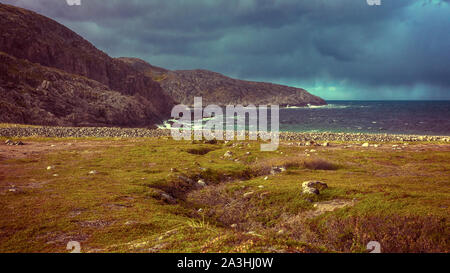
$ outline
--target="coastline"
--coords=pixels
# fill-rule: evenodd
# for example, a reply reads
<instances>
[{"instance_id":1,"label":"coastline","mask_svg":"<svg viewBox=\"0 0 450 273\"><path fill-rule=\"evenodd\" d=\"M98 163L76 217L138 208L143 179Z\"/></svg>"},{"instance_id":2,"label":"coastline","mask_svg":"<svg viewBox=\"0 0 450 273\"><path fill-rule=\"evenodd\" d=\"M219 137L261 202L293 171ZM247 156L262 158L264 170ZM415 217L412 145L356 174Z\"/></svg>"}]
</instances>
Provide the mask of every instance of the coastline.
<instances>
[{"instance_id":1,"label":"coastline","mask_svg":"<svg viewBox=\"0 0 450 273\"><path fill-rule=\"evenodd\" d=\"M45 126L39 126L27 125L3 124L0 128L0 137L8 137L12 138L31 137L66 138L83 138L87 137L102 138L139 138L170 137L170 129L164 129L129 128L109 127L67 127ZM410 142L427 141L450 142L450 136L426 135L392 134L352 133L320 132L280 132L280 140L288 142L291 141L329 141L384 142Z\"/></svg>"}]
</instances>

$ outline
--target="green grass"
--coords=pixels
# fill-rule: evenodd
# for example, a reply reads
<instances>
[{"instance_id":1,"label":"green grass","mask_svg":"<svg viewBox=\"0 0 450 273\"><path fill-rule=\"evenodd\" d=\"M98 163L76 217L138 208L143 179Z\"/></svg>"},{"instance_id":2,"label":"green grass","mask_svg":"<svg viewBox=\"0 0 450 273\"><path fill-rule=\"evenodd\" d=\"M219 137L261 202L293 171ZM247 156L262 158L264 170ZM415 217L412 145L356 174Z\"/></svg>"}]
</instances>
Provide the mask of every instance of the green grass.
<instances>
[{"instance_id":1,"label":"green grass","mask_svg":"<svg viewBox=\"0 0 450 273\"><path fill-rule=\"evenodd\" d=\"M72 240L79 241L83 252L332 252L363 252L368 241L380 241L384 252L449 252L448 218L450 201L450 145L419 144L411 145L403 150L391 150L388 143L377 149L343 148L315 147L316 152L307 157L305 151L309 147L290 147L282 145L277 152L260 152L258 142L241 142L206 144L150 138L130 139L68 139L24 138L25 143L75 143L63 149L12 159L0 158L0 252L68 252L65 245ZM315 210L314 202L337 200L354 200L354 205L312 217L307 214ZM317 196L301 195L301 183L309 180L317 180L327 183L330 187ZM275 175L269 175L272 166L286 166L288 171ZM175 203L166 202L161 197L161 190L177 198ZM197 179L203 179L208 186L203 188L196 186ZM232 159L223 157L225 151L233 151ZM15 193L7 190L13 186L18 189ZM77 146L80 142L92 144L88 146ZM28 149L26 144L16 149ZM47 170L47 166L54 166L53 170Z\"/></svg>"}]
</instances>

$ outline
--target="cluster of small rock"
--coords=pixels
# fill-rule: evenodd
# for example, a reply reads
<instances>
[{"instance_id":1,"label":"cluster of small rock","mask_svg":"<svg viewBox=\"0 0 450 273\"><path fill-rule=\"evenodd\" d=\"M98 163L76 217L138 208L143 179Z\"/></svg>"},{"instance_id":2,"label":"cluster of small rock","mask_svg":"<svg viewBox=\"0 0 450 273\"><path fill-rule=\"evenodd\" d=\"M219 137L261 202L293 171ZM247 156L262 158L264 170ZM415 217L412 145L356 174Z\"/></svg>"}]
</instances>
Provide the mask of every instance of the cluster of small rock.
<instances>
[{"instance_id":1,"label":"cluster of small rock","mask_svg":"<svg viewBox=\"0 0 450 273\"><path fill-rule=\"evenodd\" d=\"M171 137L171 132L167 129L126 128L106 127L10 127L8 128L0 128L0 136L9 137L28 137L32 136L51 137L117 137L124 138L147 137ZM437 141L450 142L450 137L446 136L432 136L410 135L378 134L350 133L328 133L330 132L316 133L280 132L280 139L283 141L301 142L303 146L319 146L318 141L322 142L321 146L329 146L329 141L349 141L372 142L383 142L402 141L406 142L427 141Z\"/></svg>"},{"instance_id":2,"label":"cluster of small rock","mask_svg":"<svg viewBox=\"0 0 450 273\"><path fill-rule=\"evenodd\" d=\"M21 141L13 141L9 139L5 141L5 145L14 146L12 145L20 146L25 144Z\"/></svg>"},{"instance_id":3,"label":"cluster of small rock","mask_svg":"<svg viewBox=\"0 0 450 273\"><path fill-rule=\"evenodd\" d=\"M382 134L351 133L332 133L328 132L318 133L308 133L286 132L280 132L280 139L286 141L297 141L304 142L306 146L311 146L318 141L326 142L331 141L349 141L372 142L387 142L402 141L406 142L427 141L437 141L450 142L450 137L446 136L411 135Z\"/></svg>"},{"instance_id":4,"label":"cluster of small rock","mask_svg":"<svg viewBox=\"0 0 450 273\"><path fill-rule=\"evenodd\" d=\"M19 127L12 127L8 128L0 128L0 136L9 137L30 137L34 136L43 137L54 137L58 138L73 137L117 137L124 138L147 137L166 137L170 136L170 130L157 129L135 128L100 127L27 127L23 128Z\"/></svg>"}]
</instances>

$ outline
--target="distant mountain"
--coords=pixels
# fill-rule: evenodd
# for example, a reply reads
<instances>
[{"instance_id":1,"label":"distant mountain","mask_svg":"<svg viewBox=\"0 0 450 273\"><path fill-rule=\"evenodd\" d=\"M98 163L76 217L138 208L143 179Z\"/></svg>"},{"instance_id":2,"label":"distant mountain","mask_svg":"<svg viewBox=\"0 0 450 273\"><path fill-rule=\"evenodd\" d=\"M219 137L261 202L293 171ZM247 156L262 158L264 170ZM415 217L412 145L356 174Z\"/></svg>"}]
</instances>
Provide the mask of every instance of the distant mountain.
<instances>
[{"instance_id":1,"label":"distant mountain","mask_svg":"<svg viewBox=\"0 0 450 273\"><path fill-rule=\"evenodd\" d=\"M121 60L160 83L161 87L177 102L192 106L194 96L202 96L204 104L213 104L222 105L233 104L231 105L241 104L245 105L252 104L258 105L273 104L297 106L316 105L324 105L327 103L322 99L309 93L304 89L269 83L246 81L230 78L218 73L206 70L186 70L172 71L151 65L142 60L134 58L118 58Z\"/></svg>"},{"instance_id":2,"label":"distant mountain","mask_svg":"<svg viewBox=\"0 0 450 273\"><path fill-rule=\"evenodd\" d=\"M74 32L53 20L30 11L12 6L0 4L0 50L2 59L0 81L0 102L2 106L0 120L4 122L22 122L35 124L82 125L118 125L123 126L150 125L169 117L174 101L162 89L158 83L126 63L110 57ZM44 93L36 91L42 86L49 86L48 92ZM107 116L95 118L95 112L99 109ZM60 99L69 100L61 111ZM10 112L4 116L6 104ZM20 106L28 106L33 105L33 108ZM118 113L124 114L121 118Z\"/></svg>"}]
</instances>

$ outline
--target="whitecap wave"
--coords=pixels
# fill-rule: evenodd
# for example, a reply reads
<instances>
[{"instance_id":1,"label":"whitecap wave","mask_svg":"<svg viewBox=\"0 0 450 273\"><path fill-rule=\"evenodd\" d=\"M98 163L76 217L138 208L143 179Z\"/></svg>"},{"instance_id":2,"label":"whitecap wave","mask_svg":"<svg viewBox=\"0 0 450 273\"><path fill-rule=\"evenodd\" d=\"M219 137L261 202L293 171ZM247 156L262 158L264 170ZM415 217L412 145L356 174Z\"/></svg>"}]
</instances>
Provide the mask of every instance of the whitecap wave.
<instances>
[{"instance_id":1,"label":"whitecap wave","mask_svg":"<svg viewBox=\"0 0 450 273\"><path fill-rule=\"evenodd\" d=\"M308 105L308 108L315 109L343 109L351 107L351 105L343 105L333 104L330 104L326 105L322 105L318 106L314 105Z\"/></svg>"},{"instance_id":2,"label":"whitecap wave","mask_svg":"<svg viewBox=\"0 0 450 273\"><path fill-rule=\"evenodd\" d=\"M286 107L282 107L282 109L295 109L304 108L306 107L298 106L284 106Z\"/></svg>"},{"instance_id":3,"label":"whitecap wave","mask_svg":"<svg viewBox=\"0 0 450 273\"><path fill-rule=\"evenodd\" d=\"M282 109L343 109L348 108L353 106L351 105L331 104L325 105L312 105L308 104L307 106L290 106L282 107Z\"/></svg>"}]
</instances>

